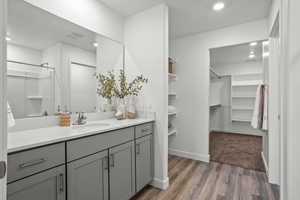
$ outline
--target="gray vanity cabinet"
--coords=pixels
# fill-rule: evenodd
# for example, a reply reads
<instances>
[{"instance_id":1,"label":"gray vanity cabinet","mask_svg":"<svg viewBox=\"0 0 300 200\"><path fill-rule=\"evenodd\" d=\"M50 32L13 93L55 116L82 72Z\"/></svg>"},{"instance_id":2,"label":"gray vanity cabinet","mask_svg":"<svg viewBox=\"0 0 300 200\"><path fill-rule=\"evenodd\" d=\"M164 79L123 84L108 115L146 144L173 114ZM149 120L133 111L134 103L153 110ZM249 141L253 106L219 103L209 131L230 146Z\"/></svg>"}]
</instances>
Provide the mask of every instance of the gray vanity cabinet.
<instances>
[{"instance_id":1,"label":"gray vanity cabinet","mask_svg":"<svg viewBox=\"0 0 300 200\"><path fill-rule=\"evenodd\" d=\"M148 135L148 136L143 137L136 140L136 192L138 192L151 182L153 178L153 157L152 150L153 152L152 143L152 135Z\"/></svg>"},{"instance_id":2,"label":"gray vanity cabinet","mask_svg":"<svg viewBox=\"0 0 300 200\"><path fill-rule=\"evenodd\" d=\"M135 193L135 157L134 142L132 141L119 146L114 147L109 150L109 154L110 158L109 160L110 168L110 200L127 200L131 198Z\"/></svg>"},{"instance_id":3,"label":"gray vanity cabinet","mask_svg":"<svg viewBox=\"0 0 300 200\"><path fill-rule=\"evenodd\" d=\"M68 169L68 199L73 200L108 200L108 152L107 150L84 158L83 158L73 162L69 163L67 167Z\"/></svg>"},{"instance_id":4,"label":"gray vanity cabinet","mask_svg":"<svg viewBox=\"0 0 300 200\"><path fill-rule=\"evenodd\" d=\"M7 193L7 199L10 200L66 200L65 183L65 167L61 166L38 174L36 174L27 178L8 184Z\"/></svg>"},{"instance_id":5,"label":"gray vanity cabinet","mask_svg":"<svg viewBox=\"0 0 300 200\"><path fill-rule=\"evenodd\" d=\"M48 145L15 153L8 155L8 188L7 199L10 200L109 200L128 200L153 180L153 146L152 142L153 128L152 122L139 125L84 137L55 144Z\"/></svg>"}]
</instances>

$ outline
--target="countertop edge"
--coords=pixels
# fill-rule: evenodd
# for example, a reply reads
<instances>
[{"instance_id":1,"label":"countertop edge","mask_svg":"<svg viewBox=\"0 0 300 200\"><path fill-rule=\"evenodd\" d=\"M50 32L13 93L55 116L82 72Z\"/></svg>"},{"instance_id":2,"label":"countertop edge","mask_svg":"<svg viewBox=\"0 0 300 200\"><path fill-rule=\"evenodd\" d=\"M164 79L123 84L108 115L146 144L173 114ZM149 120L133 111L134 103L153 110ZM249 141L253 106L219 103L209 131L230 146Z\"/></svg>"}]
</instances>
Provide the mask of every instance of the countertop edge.
<instances>
[{"instance_id":1,"label":"countertop edge","mask_svg":"<svg viewBox=\"0 0 300 200\"><path fill-rule=\"evenodd\" d=\"M112 127L106 129L98 130L94 130L81 133L77 135L63 137L61 138L43 141L31 144L15 147L8 148L7 151L8 154L13 154L19 152L28 150L45 146L58 143L67 142L67 141L81 138L85 137L99 134L117 130L131 127L144 124L147 123L155 122L155 119L141 119L144 121L139 121L126 124L118 125L119 126L116 125Z\"/></svg>"}]
</instances>

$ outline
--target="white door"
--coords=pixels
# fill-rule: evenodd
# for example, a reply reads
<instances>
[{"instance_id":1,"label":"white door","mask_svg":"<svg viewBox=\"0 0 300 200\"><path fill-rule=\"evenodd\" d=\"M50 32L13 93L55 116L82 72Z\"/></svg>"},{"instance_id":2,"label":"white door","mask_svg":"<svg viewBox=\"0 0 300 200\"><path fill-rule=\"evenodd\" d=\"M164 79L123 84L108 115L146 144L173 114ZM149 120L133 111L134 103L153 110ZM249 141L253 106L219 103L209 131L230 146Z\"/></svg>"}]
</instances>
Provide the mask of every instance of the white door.
<instances>
[{"instance_id":1,"label":"white door","mask_svg":"<svg viewBox=\"0 0 300 200\"><path fill-rule=\"evenodd\" d=\"M1 0L0 3L0 57L0 162L6 161L7 149L7 112L6 91L6 43L5 39L6 33L6 0ZM6 178L1 178L0 176L0 200L6 200Z\"/></svg>"}]
</instances>

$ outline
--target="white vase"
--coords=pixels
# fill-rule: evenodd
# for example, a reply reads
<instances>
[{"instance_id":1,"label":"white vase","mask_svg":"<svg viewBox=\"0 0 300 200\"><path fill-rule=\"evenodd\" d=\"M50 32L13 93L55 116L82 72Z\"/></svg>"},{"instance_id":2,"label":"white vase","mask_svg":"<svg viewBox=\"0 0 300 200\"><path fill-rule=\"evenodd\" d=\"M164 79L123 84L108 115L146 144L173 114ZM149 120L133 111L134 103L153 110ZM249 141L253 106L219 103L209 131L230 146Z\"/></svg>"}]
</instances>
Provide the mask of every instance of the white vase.
<instances>
[{"instance_id":1,"label":"white vase","mask_svg":"<svg viewBox=\"0 0 300 200\"><path fill-rule=\"evenodd\" d=\"M103 112L109 112L113 111L112 99L111 101L111 99L106 99L104 104L103 102L102 108Z\"/></svg>"},{"instance_id":2,"label":"white vase","mask_svg":"<svg viewBox=\"0 0 300 200\"><path fill-rule=\"evenodd\" d=\"M126 110L127 112L126 105L126 99L124 98L120 99L118 101L117 111L115 115L117 119L122 120L122 119L126 119Z\"/></svg>"},{"instance_id":3,"label":"white vase","mask_svg":"<svg viewBox=\"0 0 300 200\"><path fill-rule=\"evenodd\" d=\"M135 119L137 117L136 110L135 99L132 95L131 97L129 97L127 109L127 115L129 119Z\"/></svg>"}]
</instances>

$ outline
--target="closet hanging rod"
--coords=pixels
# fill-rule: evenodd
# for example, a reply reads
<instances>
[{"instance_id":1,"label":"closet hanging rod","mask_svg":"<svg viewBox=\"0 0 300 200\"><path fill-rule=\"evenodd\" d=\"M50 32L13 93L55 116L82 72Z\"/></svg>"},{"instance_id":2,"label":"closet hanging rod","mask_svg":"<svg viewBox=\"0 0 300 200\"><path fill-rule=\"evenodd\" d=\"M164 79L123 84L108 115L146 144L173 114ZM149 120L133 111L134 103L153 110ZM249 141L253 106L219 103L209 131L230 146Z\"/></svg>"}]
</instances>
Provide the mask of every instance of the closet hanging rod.
<instances>
[{"instance_id":1,"label":"closet hanging rod","mask_svg":"<svg viewBox=\"0 0 300 200\"><path fill-rule=\"evenodd\" d=\"M216 73L212 68L210 68L210 72L212 72L216 77L220 79L222 77Z\"/></svg>"},{"instance_id":2,"label":"closet hanging rod","mask_svg":"<svg viewBox=\"0 0 300 200\"><path fill-rule=\"evenodd\" d=\"M48 66L48 63L44 63L39 65L38 64L34 64L23 62L11 60L7 60L7 62L12 63L26 65L36 67L42 68L55 70L55 68Z\"/></svg>"},{"instance_id":3,"label":"closet hanging rod","mask_svg":"<svg viewBox=\"0 0 300 200\"><path fill-rule=\"evenodd\" d=\"M81 66L93 68L98 68L95 66L86 64L75 62L71 62L71 64L80 65Z\"/></svg>"}]
</instances>

